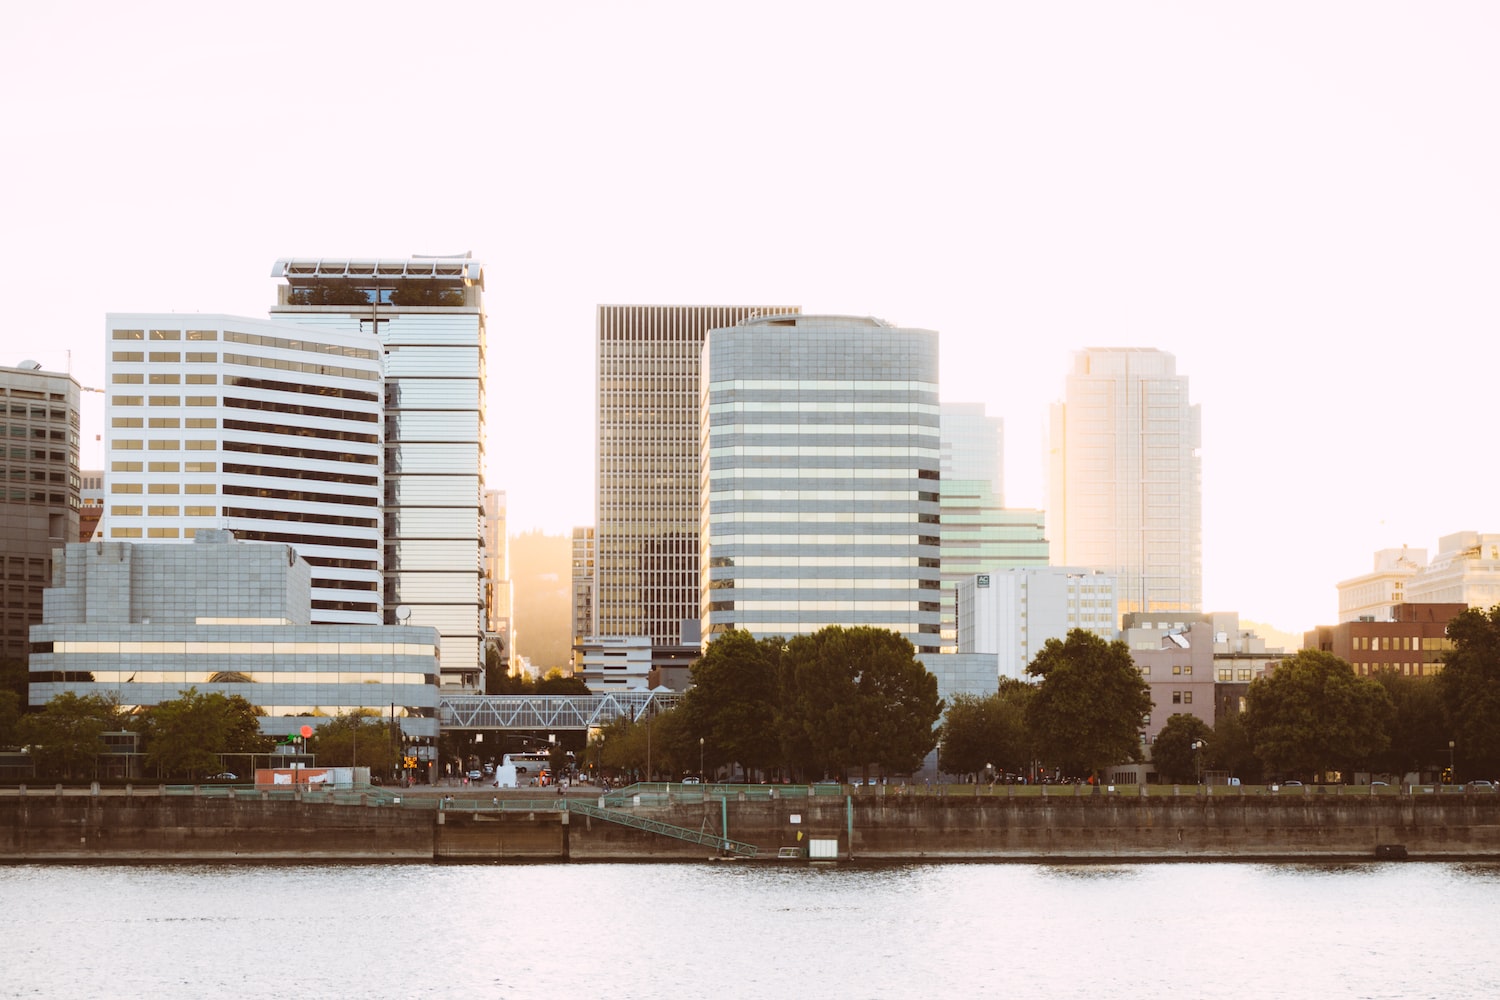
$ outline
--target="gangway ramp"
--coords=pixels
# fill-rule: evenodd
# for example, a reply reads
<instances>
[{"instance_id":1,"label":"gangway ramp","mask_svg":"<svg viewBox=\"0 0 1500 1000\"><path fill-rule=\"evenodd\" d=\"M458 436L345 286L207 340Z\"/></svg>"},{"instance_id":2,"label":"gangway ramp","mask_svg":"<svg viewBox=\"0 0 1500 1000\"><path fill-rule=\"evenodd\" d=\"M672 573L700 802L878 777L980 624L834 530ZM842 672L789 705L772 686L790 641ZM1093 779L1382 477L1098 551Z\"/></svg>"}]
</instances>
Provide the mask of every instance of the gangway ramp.
<instances>
[{"instance_id":1,"label":"gangway ramp","mask_svg":"<svg viewBox=\"0 0 1500 1000\"><path fill-rule=\"evenodd\" d=\"M568 811L594 818L721 850L739 857L756 858L759 849L753 844L732 840L711 832L682 827L643 817L618 809L603 808L573 800L566 800Z\"/></svg>"}]
</instances>

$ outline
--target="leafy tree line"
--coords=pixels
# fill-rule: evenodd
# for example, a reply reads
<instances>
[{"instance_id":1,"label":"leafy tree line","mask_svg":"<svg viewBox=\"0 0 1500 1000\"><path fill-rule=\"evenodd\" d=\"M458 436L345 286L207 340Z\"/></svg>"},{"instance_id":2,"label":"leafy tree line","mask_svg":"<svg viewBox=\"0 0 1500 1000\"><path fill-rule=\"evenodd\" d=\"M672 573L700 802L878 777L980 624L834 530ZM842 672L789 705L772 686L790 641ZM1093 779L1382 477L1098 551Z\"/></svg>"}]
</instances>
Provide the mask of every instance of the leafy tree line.
<instances>
[{"instance_id":1,"label":"leafy tree line","mask_svg":"<svg viewBox=\"0 0 1500 1000\"><path fill-rule=\"evenodd\" d=\"M95 778L98 758L109 752L104 733L127 731L138 733L146 773L157 778L195 781L223 771L222 755L271 753L276 741L260 732L259 720L264 712L243 698L189 688L173 699L133 712L122 711L116 701L100 695L59 694L39 711L20 716L13 722L13 743L30 747L38 775L69 780ZM340 713L318 727L307 746L322 766L368 766L376 775L396 770L401 753L400 730L373 712ZM0 714L6 705L0 696Z\"/></svg>"},{"instance_id":2,"label":"leafy tree line","mask_svg":"<svg viewBox=\"0 0 1500 1000\"><path fill-rule=\"evenodd\" d=\"M726 767L733 773L765 773L802 781L859 774L867 780L875 767L887 774L907 774L917 769L936 741L935 725L943 710L935 679L919 661L911 643L895 632L875 628L830 626L810 635L756 639L748 632L734 629L713 640L692 667L693 684L679 708L635 722L620 719L604 728L591 751L605 767L642 774L671 775Z\"/></svg>"},{"instance_id":3,"label":"leafy tree line","mask_svg":"<svg viewBox=\"0 0 1500 1000\"><path fill-rule=\"evenodd\" d=\"M1450 739L1459 776L1495 778L1500 770L1500 640L1500 608L1465 611L1448 626L1454 649L1444 654L1444 670L1433 679L1383 672L1362 679L1348 662L1321 650L1304 650L1278 664L1272 675L1251 682L1243 715L1229 715L1212 727L1191 714L1172 715L1152 745L1152 761L1162 781L1189 782L1207 769L1224 770L1251 784L1270 778L1312 778L1332 772L1366 771L1401 774L1447 764ZM989 697L957 696L941 728L940 768L953 773L981 772L988 765L1021 772L1034 759L1079 775L1140 758L1140 718L1152 710L1147 687L1124 646L1076 630L1064 640L1051 640L1027 671L1038 684L1011 682Z\"/></svg>"},{"instance_id":4,"label":"leafy tree line","mask_svg":"<svg viewBox=\"0 0 1500 1000\"><path fill-rule=\"evenodd\" d=\"M997 770L1025 774L1036 760L1069 776L1099 776L1106 767L1140 758L1140 734L1144 718L1151 710L1149 690L1123 641L1106 641L1091 632L1074 629L1063 640L1049 639L1026 671L1039 682L1005 681L992 696L956 696L941 727L940 769L949 773L981 773L991 766Z\"/></svg>"}]
</instances>

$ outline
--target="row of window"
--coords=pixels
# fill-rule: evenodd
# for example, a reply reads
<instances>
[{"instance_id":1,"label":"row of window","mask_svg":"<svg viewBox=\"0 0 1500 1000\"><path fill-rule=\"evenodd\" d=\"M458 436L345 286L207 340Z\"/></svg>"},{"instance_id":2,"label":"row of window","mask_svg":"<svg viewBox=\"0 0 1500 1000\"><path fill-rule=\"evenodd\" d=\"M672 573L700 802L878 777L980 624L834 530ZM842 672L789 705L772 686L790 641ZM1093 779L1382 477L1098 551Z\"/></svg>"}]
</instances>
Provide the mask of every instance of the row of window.
<instances>
[{"instance_id":1,"label":"row of window","mask_svg":"<svg viewBox=\"0 0 1500 1000\"><path fill-rule=\"evenodd\" d=\"M174 372L160 373L116 372L111 375L111 383L117 385L130 385L143 384L160 385L193 384L201 385L218 384L218 376L214 374L191 373L184 375Z\"/></svg>"},{"instance_id":2,"label":"row of window","mask_svg":"<svg viewBox=\"0 0 1500 1000\"><path fill-rule=\"evenodd\" d=\"M217 462L192 461L181 463L174 461L154 461L145 464L145 470L156 473L185 471L191 473L213 473L217 468ZM112 461L111 472L141 472L144 464L139 461ZM116 490L112 488L112 492L141 492L138 490ZM211 492L208 490L199 490L198 492Z\"/></svg>"},{"instance_id":3,"label":"row of window","mask_svg":"<svg viewBox=\"0 0 1500 1000\"><path fill-rule=\"evenodd\" d=\"M1356 650L1427 651L1450 650L1454 648L1453 641L1446 637L1396 636L1384 635L1380 636L1351 636L1352 648Z\"/></svg>"}]
</instances>

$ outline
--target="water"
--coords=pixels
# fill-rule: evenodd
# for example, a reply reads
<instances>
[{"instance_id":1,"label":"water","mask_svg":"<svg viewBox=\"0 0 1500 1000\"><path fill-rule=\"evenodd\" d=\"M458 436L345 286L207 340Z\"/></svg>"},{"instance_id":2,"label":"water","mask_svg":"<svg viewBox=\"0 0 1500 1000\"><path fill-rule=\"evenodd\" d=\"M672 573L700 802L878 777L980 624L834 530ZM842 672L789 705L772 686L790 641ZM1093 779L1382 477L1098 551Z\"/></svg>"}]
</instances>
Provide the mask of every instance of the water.
<instances>
[{"instance_id":1,"label":"water","mask_svg":"<svg viewBox=\"0 0 1500 1000\"><path fill-rule=\"evenodd\" d=\"M21 866L0 868L0 896L6 911L0 997L201 997L765 998L960 998L986 996L1067 998L1260 997L1452 998L1500 996L1500 865L1411 863L1339 865L1166 864L1106 866L968 864L867 866L704 864L432 866Z\"/></svg>"}]
</instances>

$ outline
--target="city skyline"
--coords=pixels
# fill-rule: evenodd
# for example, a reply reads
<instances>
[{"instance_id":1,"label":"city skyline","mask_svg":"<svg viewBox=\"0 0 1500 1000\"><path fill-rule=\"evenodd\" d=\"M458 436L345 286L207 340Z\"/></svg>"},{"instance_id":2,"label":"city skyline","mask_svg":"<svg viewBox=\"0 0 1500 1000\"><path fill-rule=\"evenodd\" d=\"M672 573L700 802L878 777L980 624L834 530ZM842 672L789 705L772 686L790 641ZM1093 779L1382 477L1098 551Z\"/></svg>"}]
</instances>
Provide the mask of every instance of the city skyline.
<instances>
[{"instance_id":1,"label":"city skyline","mask_svg":"<svg viewBox=\"0 0 1500 1000\"><path fill-rule=\"evenodd\" d=\"M592 378L596 307L603 303L798 302L805 313L866 315L941 332L942 401L982 403L1005 424L1006 505L1045 509L1044 428L1075 351L1095 346L1153 347L1174 355L1202 409L1204 606L1296 633L1337 619L1336 583L1368 571L1372 552L1489 530L1500 473L1471 458L1484 427L1500 309L1492 294L1500 146L1492 132L1500 73L1486 51L1500 11L1467 3L1418 17L1395 7L1340 2L1287 12L1170 5L1003 11L962 4L916 18L897 5L768 7L758 20L671 3L627 11L583 3L567 11L467 8L463 28L377 3L353 20L338 5L298 12L296 32L271 11L214 11L151 3L128 11L99 6L83 22L45 6L21 11L4 42L0 78L18 96L2 113L14 149L0 280L12 315L0 342L0 365L31 359L103 388L106 312L202 312L264 317L277 299L271 264L289 254L473 253L487 268L489 398L486 486L507 490L511 530L563 533L594 520ZM398 66L372 124L417 123L439 142L385 142L363 157L334 120L278 98L278 88L337 95L386 65ZM477 179L463 212L435 212L417 185L469 166ZM83 469L102 468L100 397L84 393ZM727 136L745 145L721 157L694 152Z\"/></svg>"}]
</instances>

